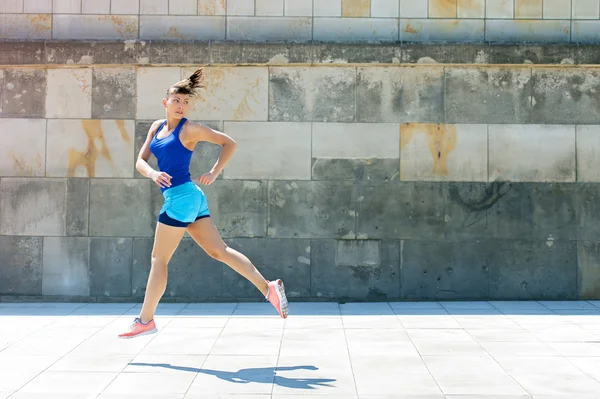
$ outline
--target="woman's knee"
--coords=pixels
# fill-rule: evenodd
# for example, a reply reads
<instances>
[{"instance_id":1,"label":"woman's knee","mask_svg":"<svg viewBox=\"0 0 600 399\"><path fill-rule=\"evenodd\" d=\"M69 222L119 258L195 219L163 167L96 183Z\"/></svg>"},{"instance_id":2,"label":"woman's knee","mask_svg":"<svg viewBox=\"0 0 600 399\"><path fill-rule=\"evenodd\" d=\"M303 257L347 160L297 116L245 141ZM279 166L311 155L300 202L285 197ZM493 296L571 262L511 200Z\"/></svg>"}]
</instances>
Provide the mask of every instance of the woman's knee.
<instances>
[{"instance_id":1,"label":"woman's knee","mask_svg":"<svg viewBox=\"0 0 600 399\"><path fill-rule=\"evenodd\" d=\"M152 253L151 260L151 267L155 272L167 274L168 263L168 259L160 258L162 257L157 257L153 254Z\"/></svg>"},{"instance_id":2,"label":"woman's knee","mask_svg":"<svg viewBox=\"0 0 600 399\"><path fill-rule=\"evenodd\" d=\"M223 261L225 259L228 246L224 243L221 245L206 249L207 254L214 259L219 261Z\"/></svg>"}]
</instances>

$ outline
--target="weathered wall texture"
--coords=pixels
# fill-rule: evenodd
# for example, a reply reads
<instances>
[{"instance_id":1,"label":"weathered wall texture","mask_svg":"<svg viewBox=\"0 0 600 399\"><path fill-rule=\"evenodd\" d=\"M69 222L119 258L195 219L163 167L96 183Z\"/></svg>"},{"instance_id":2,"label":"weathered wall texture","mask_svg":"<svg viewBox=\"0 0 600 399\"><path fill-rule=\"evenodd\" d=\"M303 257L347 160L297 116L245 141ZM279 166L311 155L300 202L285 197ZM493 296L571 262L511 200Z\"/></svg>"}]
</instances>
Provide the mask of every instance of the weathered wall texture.
<instances>
[{"instance_id":1,"label":"weathered wall texture","mask_svg":"<svg viewBox=\"0 0 600 399\"><path fill-rule=\"evenodd\" d=\"M197 40L331 42L425 42L438 41L461 42L509 42L600 43L600 0L52 0L0 0L0 38L4 39L115 40Z\"/></svg>"},{"instance_id":2,"label":"weathered wall texture","mask_svg":"<svg viewBox=\"0 0 600 399\"><path fill-rule=\"evenodd\" d=\"M284 277L291 299L549 299L600 298L600 68L559 65L566 53L544 46L529 54L556 54L556 65L435 65L329 64L206 66L207 87L188 116L224 130L238 141L239 149L215 185L204 187L214 218L227 243L248 255L268 278ZM150 66L132 64L5 66L0 71L0 294L6 296L83 297L101 300L140 300L144 293L157 214L163 201L158 187L135 171L134 160L152 121L165 115L160 101L166 88L192 71L190 66L159 65ZM227 267L209 258L187 237L172 260L167 298L187 300L259 299L258 291ZM212 144L199 144L191 168L196 177L213 165L219 152ZM41 44L52 47L57 60L78 59L81 47ZM309 54L305 47L289 46L286 54ZM414 47L398 54L428 54L429 49ZM272 49L255 47L252 54L268 54ZM369 51L353 47L351 57ZM202 44L188 50L204 54ZM332 47L328 51L342 53L345 47ZM480 50L465 48L474 57ZM580 57L593 57L593 49Z\"/></svg>"}]
</instances>

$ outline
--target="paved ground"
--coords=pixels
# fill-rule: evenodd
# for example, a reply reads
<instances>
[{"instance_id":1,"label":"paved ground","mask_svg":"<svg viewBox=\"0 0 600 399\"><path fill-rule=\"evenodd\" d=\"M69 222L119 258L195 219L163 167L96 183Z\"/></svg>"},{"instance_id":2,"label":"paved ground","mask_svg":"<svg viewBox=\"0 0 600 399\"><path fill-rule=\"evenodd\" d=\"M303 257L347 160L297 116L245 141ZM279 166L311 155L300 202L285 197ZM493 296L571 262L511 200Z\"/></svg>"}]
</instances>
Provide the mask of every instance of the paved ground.
<instances>
[{"instance_id":1,"label":"paved ground","mask_svg":"<svg viewBox=\"0 0 600 399\"><path fill-rule=\"evenodd\" d=\"M279 319L267 303L187 304L161 304L156 319L160 330L158 334L131 340L118 340L115 335L128 326L140 308L139 304L0 304L0 399L49 398L157 399L206 398L294 399L303 398L374 399L395 398L427 399L502 398L579 399L600 398L600 302L459 302L343 304L329 303L292 303L288 320Z\"/></svg>"}]
</instances>

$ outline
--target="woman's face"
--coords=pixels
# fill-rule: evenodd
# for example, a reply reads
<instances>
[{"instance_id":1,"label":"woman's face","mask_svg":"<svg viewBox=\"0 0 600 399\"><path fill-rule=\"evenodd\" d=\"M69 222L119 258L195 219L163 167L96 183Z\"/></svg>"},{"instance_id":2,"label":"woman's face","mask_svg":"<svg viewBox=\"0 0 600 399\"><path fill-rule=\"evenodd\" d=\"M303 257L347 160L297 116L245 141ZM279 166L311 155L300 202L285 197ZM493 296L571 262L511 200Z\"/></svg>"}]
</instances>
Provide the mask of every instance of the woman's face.
<instances>
[{"instance_id":1,"label":"woman's face","mask_svg":"<svg viewBox=\"0 0 600 399\"><path fill-rule=\"evenodd\" d=\"M184 117L188 111L189 105L189 95L181 94L171 94L167 99L163 99L163 104L167 110L167 114L171 116L179 119Z\"/></svg>"}]
</instances>

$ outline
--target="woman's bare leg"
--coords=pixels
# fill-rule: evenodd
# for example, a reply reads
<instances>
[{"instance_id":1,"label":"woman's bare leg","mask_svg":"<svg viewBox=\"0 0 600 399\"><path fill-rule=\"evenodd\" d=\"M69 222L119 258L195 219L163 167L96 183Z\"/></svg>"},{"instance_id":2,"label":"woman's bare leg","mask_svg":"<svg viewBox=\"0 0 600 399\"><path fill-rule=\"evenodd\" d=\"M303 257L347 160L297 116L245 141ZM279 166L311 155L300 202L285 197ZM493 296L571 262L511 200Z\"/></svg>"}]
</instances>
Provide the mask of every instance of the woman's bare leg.
<instances>
[{"instance_id":1,"label":"woman's bare leg","mask_svg":"<svg viewBox=\"0 0 600 399\"><path fill-rule=\"evenodd\" d=\"M187 232L206 253L213 258L226 264L254 284L261 293L266 296L268 292L268 283L262 275L246 256L235 250L227 246L221 237L216 227L210 217L206 217L198 220L188 226Z\"/></svg>"},{"instance_id":2,"label":"woman's bare leg","mask_svg":"<svg viewBox=\"0 0 600 399\"><path fill-rule=\"evenodd\" d=\"M141 323L146 323L153 319L156 308L166 289L168 274L168 264L179 244L185 232L185 228L166 225L158 222L156 228L154 244L151 259L151 269L147 284L144 301L140 315Z\"/></svg>"}]
</instances>

